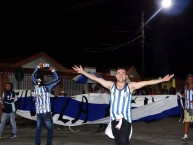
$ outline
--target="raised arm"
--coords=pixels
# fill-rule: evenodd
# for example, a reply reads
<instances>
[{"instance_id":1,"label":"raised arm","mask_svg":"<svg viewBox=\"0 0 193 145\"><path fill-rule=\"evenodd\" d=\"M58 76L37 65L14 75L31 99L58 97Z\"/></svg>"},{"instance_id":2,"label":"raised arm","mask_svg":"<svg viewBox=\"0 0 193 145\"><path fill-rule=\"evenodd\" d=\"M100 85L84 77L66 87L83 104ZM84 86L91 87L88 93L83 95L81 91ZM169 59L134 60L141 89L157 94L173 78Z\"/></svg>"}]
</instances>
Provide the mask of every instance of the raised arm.
<instances>
[{"instance_id":1,"label":"raised arm","mask_svg":"<svg viewBox=\"0 0 193 145\"><path fill-rule=\"evenodd\" d=\"M166 75L164 78L160 79L151 80L147 81L135 82L130 83L129 86L131 89L131 91L142 88L143 87L150 85L152 85L165 82L168 81L172 80L170 79L173 78L174 74L170 75Z\"/></svg>"},{"instance_id":2,"label":"raised arm","mask_svg":"<svg viewBox=\"0 0 193 145\"><path fill-rule=\"evenodd\" d=\"M106 88L111 89L114 83L111 81L107 81L102 78L99 78L89 73L88 73L85 71L84 70L81 65L79 67L75 65L72 67L75 72L81 74L85 75L87 77L92 80L97 82Z\"/></svg>"},{"instance_id":3,"label":"raised arm","mask_svg":"<svg viewBox=\"0 0 193 145\"><path fill-rule=\"evenodd\" d=\"M50 66L49 70L51 71L54 77L55 78L51 81L46 83L47 87L48 85L49 90L50 90L60 82L58 81L60 81L57 73L54 67Z\"/></svg>"}]
</instances>

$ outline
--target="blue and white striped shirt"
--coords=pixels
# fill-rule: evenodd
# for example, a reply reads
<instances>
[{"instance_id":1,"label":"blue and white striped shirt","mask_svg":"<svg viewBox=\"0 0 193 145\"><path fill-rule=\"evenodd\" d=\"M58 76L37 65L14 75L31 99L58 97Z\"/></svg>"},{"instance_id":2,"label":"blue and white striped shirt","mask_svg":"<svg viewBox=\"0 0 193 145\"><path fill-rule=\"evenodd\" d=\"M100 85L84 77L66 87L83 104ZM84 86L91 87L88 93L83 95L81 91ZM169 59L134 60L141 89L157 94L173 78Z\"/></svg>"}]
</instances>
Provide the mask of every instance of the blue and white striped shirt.
<instances>
[{"instance_id":1,"label":"blue and white striped shirt","mask_svg":"<svg viewBox=\"0 0 193 145\"><path fill-rule=\"evenodd\" d=\"M50 93L45 90L46 89L45 86L40 86L40 87L37 85L36 84L34 91L35 97L36 109L36 113L39 113L37 114L42 113L51 112L51 108L50 97Z\"/></svg>"},{"instance_id":2,"label":"blue and white striped shirt","mask_svg":"<svg viewBox=\"0 0 193 145\"><path fill-rule=\"evenodd\" d=\"M35 99L36 111L37 114L42 113L51 112L51 108L50 95L50 90L55 86L56 86L59 81L60 81L57 74L55 70L53 71L52 71L54 78L55 79L49 82L45 83L46 84L41 86L37 85L37 79L36 81L35 76L39 68L37 66L32 75L32 80L35 85L33 86L35 87L34 90Z\"/></svg>"},{"instance_id":3,"label":"blue and white striped shirt","mask_svg":"<svg viewBox=\"0 0 193 145\"><path fill-rule=\"evenodd\" d=\"M193 109L193 103L189 102L193 100L193 89L189 90L190 89L185 89L185 108L188 109Z\"/></svg>"},{"instance_id":4,"label":"blue and white striped shirt","mask_svg":"<svg viewBox=\"0 0 193 145\"><path fill-rule=\"evenodd\" d=\"M110 107L110 114L111 120L115 120L117 117L121 115L124 118L129 122L132 123L131 106L132 96L130 90L128 86L128 84L125 84L124 88L121 90L118 89L116 85L116 83L115 83L112 88L111 90Z\"/></svg>"}]
</instances>

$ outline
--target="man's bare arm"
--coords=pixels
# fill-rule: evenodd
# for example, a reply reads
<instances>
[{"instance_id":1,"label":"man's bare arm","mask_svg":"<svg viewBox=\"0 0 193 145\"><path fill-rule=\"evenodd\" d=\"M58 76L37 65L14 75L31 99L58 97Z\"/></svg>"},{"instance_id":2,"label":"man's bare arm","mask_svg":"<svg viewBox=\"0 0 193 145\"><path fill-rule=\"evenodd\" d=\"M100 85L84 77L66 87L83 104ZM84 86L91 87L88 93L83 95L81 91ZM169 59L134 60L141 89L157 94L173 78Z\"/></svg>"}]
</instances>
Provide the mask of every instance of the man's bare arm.
<instances>
[{"instance_id":1,"label":"man's bare arm","mask_svg":"<svg viewBox=\"0 0 193 145\"><path fill-rule=\"evenodd\" d=\"M129 84L129 86L131 89L131 91L142 88L143 87L150 85L152 85L165 82L168 81L172 80L170 79L173 78L174 74L170 75L166 75L164 78L160 79L151 80L147 81L135 82Z\"/></svg>"},{"instance_id":2,"label":"man's bare arm","mask_svg":"<svg viewBox=\"0 0 193 145\"><path fill-rule=\"evenodd\" d=\"M97 82L106 88L111 89L112 85L113 87L113 82L102 79L104 78L99 78L85 71L84 70L81 65L79 67L75 65L72 67L75 72L81 74L85 75L87 77L92 80Z\"/></svg>"}]
</instances>

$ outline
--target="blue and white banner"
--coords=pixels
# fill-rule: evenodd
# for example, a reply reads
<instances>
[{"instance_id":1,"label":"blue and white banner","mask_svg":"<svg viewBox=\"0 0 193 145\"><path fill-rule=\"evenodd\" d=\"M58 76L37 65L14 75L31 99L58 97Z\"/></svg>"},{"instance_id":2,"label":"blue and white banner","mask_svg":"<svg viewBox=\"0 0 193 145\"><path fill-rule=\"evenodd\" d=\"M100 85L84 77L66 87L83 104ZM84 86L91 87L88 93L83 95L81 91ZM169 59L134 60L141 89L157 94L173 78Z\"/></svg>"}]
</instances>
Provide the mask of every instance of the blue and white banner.
<instances>
[{"instance_id":1,"label":"blue and white banner","mask_svg":"<svg viewBox=\"0 0 193 145\"><path fill-rule=\"evenodd\" d=\"M68 97L60 96L55 96L51 97L52 111L53 118L54 124L64 125L65 126L74 126L86 124L93 124L104 123L109 124L109 104L110 94L92 93L89 94L82 94ZM145 121L149 121L163 118L175 115L179 115L181 112L181 107L179 104L178 97L175 95L157 95L151 96L143 95L141 96L133 96L132 103L132 116L133 122ZM33 91L29 90L15 90L17 95L17 99L16 106L17 104L17 109L16 113L21 116L32 120L36 120L35 109L34 95Z\"/></svg>"}]
</instances>

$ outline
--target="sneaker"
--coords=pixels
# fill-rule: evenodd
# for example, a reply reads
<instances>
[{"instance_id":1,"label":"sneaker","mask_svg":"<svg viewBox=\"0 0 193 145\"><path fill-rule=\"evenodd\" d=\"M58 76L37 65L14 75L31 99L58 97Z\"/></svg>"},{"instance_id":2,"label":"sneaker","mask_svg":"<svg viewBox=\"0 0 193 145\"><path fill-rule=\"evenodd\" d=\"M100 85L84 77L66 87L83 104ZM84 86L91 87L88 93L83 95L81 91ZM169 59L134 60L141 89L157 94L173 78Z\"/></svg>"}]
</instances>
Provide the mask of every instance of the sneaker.
<instances>
[{"instance_id":1,"label":"sneaker","mask_svg":"<svg viewBox=\"0 0 193 145\"><path fill-rule=\"evenodd\" d=\"M17 137L16 134L11 134L9 138L16 138Z\"/></svg>"},{"instance_id":2,"label":"sneaker","mask_svg":"<svg viewBox=\"0 0 193 145\"><path fill-rule=\"evenodd\" d=\"M2 138L2 135L0 133L0 138Z\"/></svg>"},{"instance_id":3,"label":"sneaker","mask_svg":"<svg viewBox=\"0 0 193 145\"><path fill-rule=\"evenodd\" d=\"M187 140L188 138L189 137L185 136L181 139L183 140Z\"/></svg>"},{"instance_id":4,"label":"sneaker","mask_svg":"<svg viewBox=\"0 0 193 145\"><path fill-rule=\"evenodd\" d=\"M187 137L183 137L182 140L187 139Z\"/></svg>"}]
</instances>

